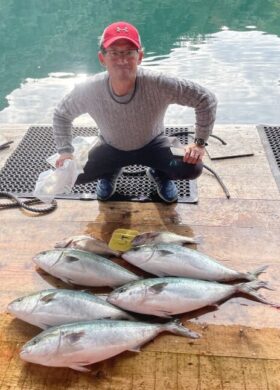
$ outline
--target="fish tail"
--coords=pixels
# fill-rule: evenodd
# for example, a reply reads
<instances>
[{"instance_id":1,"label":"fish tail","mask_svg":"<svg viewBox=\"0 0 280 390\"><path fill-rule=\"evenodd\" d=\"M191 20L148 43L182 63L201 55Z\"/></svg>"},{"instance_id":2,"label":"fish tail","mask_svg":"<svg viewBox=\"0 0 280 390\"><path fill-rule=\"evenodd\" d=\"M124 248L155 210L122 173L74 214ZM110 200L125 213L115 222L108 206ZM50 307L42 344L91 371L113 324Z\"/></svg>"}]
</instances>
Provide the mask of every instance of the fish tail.
<instances>
[{"instance_id":1,"label":"fish tail","mask_svg":"<svg viewBox=\"0 0 280 390\"><path fill-rule=\"evenodd\" d=\"M188 337L196 339L196 338L200 338L202 336L200 334L196 332L191 330L184 326L182 324L179 320L175 319L177 320L173 320L165 324L164 325L165 330L166 330L174 334L180 335L181 336Z\"/></svg>"},{"instance_id":2,"label":"fish tail","mask_svg":"<svg viewBox=\"0 0 280 390\"><path fill-rule=\"evenodd\" d=\"M268 286L268 283L264 281L260 281L256 280L248 283L244 283L237 285L237 290L238 292L242 292L251 296L255 298L259 301L265 304L278 308L280 308L280 305L269 301L264 297L260 294L255 291L259 289L260 288L272 289Z\"/></svg>"},{"instance_id":3,"label":"fish tail","mask_svg":"<svg viewBox=\"0 0 280 390\"><path fill-rule=\"evenodd\" d=\"M268 268L268 265L263 265L265 266L262 266L253 271L249 272L248 272L245 274L247 279L252 281L256 279L257 279L257 278L261 273L265 273L267 268Z\"/></svg>"},{"instance_id":4,"label":"fish tail","mask_svg":"<svg viewBox=\"0 0 280 390\"><path fill-rule=\"evenodd\" d=\"M124 314L122 318L122 319L132 321L139 321L136 317L128 313L124 312Z\"/></svg>"}]
</instances>

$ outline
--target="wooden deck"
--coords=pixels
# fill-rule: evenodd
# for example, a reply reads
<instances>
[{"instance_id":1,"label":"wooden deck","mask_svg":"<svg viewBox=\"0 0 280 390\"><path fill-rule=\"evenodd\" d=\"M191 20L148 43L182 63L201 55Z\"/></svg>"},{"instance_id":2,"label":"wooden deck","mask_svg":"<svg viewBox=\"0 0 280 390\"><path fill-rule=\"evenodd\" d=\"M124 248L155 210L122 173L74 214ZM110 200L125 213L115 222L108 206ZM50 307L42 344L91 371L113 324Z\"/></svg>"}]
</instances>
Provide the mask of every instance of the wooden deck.
<instances>
[{"instance_id":1,"label":"wooden deck","mask_svg":"<svg viewBox=\"0 0 280 390\"><path fill-rule=\"evenodd\" d=\"M198 249L239 270L251 270L268 263L269 269L260 277L270 282L275 291L263 290L262 295L279 304L280 278L280 194L271 172L255 126L219 126L215 126L215 134L221 136L228 142L236 142L241 135L252 147L255 156L215 161L206 158L205 163L217 170L230 191L231 199L227 199L214 177L206 171L198 181L199 201L198 205L184 204L167 205L151 203L115 202L85 202L60 200L58 209L49 215L34 216L18 209L0 210L0 241L0 389L53 390L67 389L84 390L88 389L179 390L207 389L242 390L280 389L280 311L242 296L231 298L216 310L209 308L182 316L182 322L203 335L200 340L191 340L164 333L142 348L142 352L138 354L127 352L95 365L93 374L78 373L70 369L50 368L26 363L20 360L18 353L22 344L38 333L39 329L14 318L5 312L8 303L19 296L53 286L66 286L62 283L36 271L31 259L39 251L52 248L55 242L69 235L89 233L108 242L113 230L120 227L136 229L142 232L149 230L168 230L182 234L203 236L203 242ZM9 139L16 140L11 148L0 152L0 167L26 131L27 126L1 126L0 132Z\"/></svg>"}]
</instances>

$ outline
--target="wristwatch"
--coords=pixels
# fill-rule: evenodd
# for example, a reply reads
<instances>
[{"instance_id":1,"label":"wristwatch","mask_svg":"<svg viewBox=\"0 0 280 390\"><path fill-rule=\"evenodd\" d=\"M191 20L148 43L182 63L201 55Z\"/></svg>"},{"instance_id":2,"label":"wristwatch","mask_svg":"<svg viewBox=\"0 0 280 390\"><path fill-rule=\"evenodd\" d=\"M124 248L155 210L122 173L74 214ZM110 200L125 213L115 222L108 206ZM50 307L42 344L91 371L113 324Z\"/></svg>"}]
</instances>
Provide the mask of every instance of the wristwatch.
<instances>
[{"instance_id":1,"label":"wristwatch","mask_svg":"<svg viewBox=\"0 0 280 390\"><path fill-rule=\"evenodd\" d=\"M204 139L200 138L195 138L194 141L195 144L200 147L204 147L208 145Z\"/></svg>"}]
</instances>

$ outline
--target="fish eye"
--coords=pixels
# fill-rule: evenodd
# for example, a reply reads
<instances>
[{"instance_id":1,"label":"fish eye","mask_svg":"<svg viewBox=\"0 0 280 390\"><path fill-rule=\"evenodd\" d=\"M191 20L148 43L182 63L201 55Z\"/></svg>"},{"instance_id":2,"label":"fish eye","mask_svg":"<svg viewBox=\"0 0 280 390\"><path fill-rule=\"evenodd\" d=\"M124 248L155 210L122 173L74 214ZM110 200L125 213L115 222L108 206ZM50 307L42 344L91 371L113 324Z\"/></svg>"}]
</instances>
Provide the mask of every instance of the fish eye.
<instances>
[{"instance_id":1,"label":"fish eye","mask_svg":"<svg viewBox=\"0 0 280 390\"><path fill-rule=\"evenodd\" d=\"M137 251L141 250L141 246L139 245L137 246L133 248L132 247L133 251L137 252Z\"/></svg>"},{"instance_id":2,"label":"fish eye","mask_svg":"<svg viewBox=\"0 0 280 390\"><path fill-rule=\"evenodd\" d=\"M118 292L121 293L125 292L127 289L124 287L122 287L118 289Z\"/></svg>"}]
</instances>

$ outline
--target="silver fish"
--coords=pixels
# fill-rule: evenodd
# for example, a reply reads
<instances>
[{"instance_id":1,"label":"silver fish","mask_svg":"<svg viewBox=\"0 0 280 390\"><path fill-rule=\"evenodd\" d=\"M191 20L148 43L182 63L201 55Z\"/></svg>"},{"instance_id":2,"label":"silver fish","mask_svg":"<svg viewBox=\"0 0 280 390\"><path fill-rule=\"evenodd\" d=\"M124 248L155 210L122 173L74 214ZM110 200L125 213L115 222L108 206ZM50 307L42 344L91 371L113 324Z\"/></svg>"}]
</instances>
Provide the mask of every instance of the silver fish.
<instances>
[{"instance_id":1,"label":"silver fish","mask_svg":"<svg viewBox=\"0 0 280 390\"><path fill-rule=\"evenodd\" d=\"M33 260L38 266L50 274L61 279L65 282L71 284L75 284L85 286L105 286L116 287L134 280L140 279L137 275L109 260L98 255L89 252L67 248L63 250L58 249L41 252L34 257Z\"/></svg>"},{"instance_id":2,"label":"silver fish","mask_svg":"<svg viewBox=\"0 0 280 390\"><path fill-rule=\"evenodd\" d=\"M158 276L175 276L214 281L228 281L240 279L251 280L255 280L259 274L264 272L267 266L263 266L251 272L239 272L233 269L227 267L219 263L209 256L193 249L172 244L159 244L154 246L150 245L133 248L122 254L122 258L135 266L140 268L145 271Z\"/></svg>"},{"instance_id":3,"label":"silver fish","mask_svg":"<svg viewBox=\"0 0 280 390\"><path fill-rule=\"evenodd\" d=\"M122 310L112 305L95 295L86 292L63 289L48 289L15 299L14 301L10 302L7 308L8 312L20 319L43 329L53 326L70 323L100 319L124 319L131 320L136 319Z\"/></svg>"},{"instance_id":4,"label":"silver fish","mask_svg":"<svg viewBox=\"0 0 280 390\"><path fill-rule=\"evenodd\" d=\"M164 278L152 278L130 283L114 290L108 297L108 302L127 310L139 313L153 315L161 317L169 317L173 315L189 312L209 305L213 305L231 296L236 293L241 292L258 299L259 301L276 307L280 306L269 302L255 291L260 288L268 288L266 282L260 281L254 281L233 285L229 285L206 281L185 278L169 277Z\"/></svg>"},{"instance_id":5,"label":"silver fish","mask_svg":"<svg viewBox=\"0 0 280 390\"><path fill-rule=\"evenodd\" d=\"M168 331L178 335L194 338L198 338L199 334L186 328L176 321L173 321L166 324L153 324L141 322L120 321L108 320L98 320L91 322L82 322L54 327L42 332L24 345L21 350L20 357L26 361L39 364L46 366L67 367L80 371L85 372L90 370L84 366L104 360L128 350L130 351L139 352L141 346L154 338L160 333L164 331Z\"/></svg>"},{"instance_id":6,"label":"silver fish","mask_svg":"<svg viewBox=\"0 0 280 390\"><path fill-rule=\"evenodd\" d=\"M143 245L152 245L160 243L171 243L175 244L182 245L186 243L194 244L198 244L201 243L202 239L200 236L196 237L191 237L179 235L171 232L150 231L150 232L141 233L134 238L131 243L133 247Z\"/></svg>"},{"instance_id":7,"label":"silver fish","mask_svg":"<svg viewBox=\"0 0 280 390\"><path fill-rule=\"evenodd\" d=\"M90 252L97 254L107 256L105 255L112 256L119 256L120 252L110 249L107 244L103 241L91 236L87 235L80 235L76 236L72 236L67 238L62 241L56 243L54 248L67 248L65 247L71 248L78 249Z\"/></svg>"}]
</instances>

